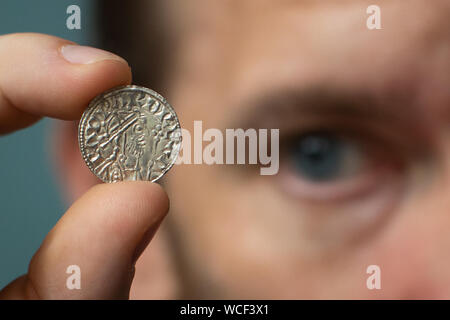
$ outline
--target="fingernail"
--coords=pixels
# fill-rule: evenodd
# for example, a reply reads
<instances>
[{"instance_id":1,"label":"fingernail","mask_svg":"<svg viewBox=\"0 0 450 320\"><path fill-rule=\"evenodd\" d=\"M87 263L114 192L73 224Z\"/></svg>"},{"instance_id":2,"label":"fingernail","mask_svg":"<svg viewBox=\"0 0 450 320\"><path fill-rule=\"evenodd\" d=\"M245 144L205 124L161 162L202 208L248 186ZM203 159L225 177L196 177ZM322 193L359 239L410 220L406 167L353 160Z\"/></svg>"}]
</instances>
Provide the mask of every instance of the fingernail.
<instances>
[{"instance_id":1,"label":"fingernail","mask_svg":"<svg viewBox=\"0 0 450 320\"><path fill-rule=\"evenodd\" d=\"M61 53L65 60L71 63L78 64L89 64L105 60L115 60L127 63L124 59L110 52L103 50L91 47L86 46L74 45L69 44L64 46L60 49Z\"/></svg>"}]
</instances>

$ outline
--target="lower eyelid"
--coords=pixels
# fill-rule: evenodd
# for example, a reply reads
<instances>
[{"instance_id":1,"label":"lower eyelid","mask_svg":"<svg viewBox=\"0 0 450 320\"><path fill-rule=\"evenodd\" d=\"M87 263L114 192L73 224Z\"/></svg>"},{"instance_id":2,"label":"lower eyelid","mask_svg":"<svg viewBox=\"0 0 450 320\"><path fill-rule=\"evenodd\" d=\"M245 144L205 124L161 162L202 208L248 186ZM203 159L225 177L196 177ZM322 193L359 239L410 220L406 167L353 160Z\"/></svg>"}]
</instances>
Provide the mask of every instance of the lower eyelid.
<instances>
[{"instance_id":1,"label":"lower eyelid","mask_svg":"<svg viewBox=\"0 0 450 320\"><path fill-rule=\"evenodd\" d=\"M348 178L338 182L319 182L321 183L308 182L292 172L288 165L281 168L278 179L282 189L288 195L301 201L305 201L315 203L337 203L359 198L370 193L382 184L392 179L397 179L401 177L397 167L382 165L371 168L366 172L360 174L353 178Z\"/></svg>"}]
</instances>

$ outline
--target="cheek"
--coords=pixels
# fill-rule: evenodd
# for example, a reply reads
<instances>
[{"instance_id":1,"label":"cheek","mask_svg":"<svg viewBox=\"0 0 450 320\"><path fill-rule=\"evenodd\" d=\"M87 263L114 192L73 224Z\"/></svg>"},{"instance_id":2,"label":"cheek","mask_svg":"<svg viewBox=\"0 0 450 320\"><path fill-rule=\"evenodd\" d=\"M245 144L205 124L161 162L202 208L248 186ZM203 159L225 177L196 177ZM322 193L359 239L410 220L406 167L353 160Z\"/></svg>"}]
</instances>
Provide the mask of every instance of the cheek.
<instances>
[{"instance_id":1,"label":"cheek","mask_svg":"<svg viewBox=\"0 0 450 320\"><path fill-rule=\"evenodd\" d=\"M204 282L209 278L228 294L238 296L261 296L261 288L273 296L280 285L280 293L284 282L282 275L294 276L299 271L291 270L293 258L285 248L293 236L291 232L285 232L285 227L290 223L281 217L286 216L288 208L279 205L271 199L268 204L267 198L273 197L272 191L263 184L244 182L232 174L222 174L228 169L217 166L191 166L176 166L167 187L171 201L172 216L181 238L184 254L189 261L190 268L197 270ZM190 181L188 189L185 181Z\"/></svg>"},{"instance_id":2,"label":"cheek","mask_svg":"<svg viewBox=\"0 0 450 320\"><path fill-rule=\"evenodd\" d=\"M183 254L188 260L189 268L197 273L197 280L202 283L213 283L230 297L264 298L283 297L320 297L325 293L338 297L343 294L350 296L355 287L365 293L365 269L367 265L348 258L341 263L340 257L355 252L355 243L363 246L366 234L377 224L387 220L386 216L393 214L391 206L397 199L397 186L393 183L390 188L381 190L376 196L350 204L345 207L308 205L294 200L282 191L272 179L265 177L245 179L223 166L207 166L185 165L174 167L169 174L167 188L171 202L171 214L181 241ZM326 289L323 283L330 283L330 288Z\"/></svg>"},{"instance_id":3,"label":"cheek","mask_svg":"<svg viewBox=\"0 0 450 320\"><path fill-rule=\"evenodd\" d=\"M323 281L331 283L342 276L348 268L344 266L340 272L337 263L330 267L329 261L346 253L349 235L354 235L356 230L364 230L358 223L371 226L372 222L355 222L360 208L355 203L354 214L334 211L330 208L320 210L294 203L278 190L277 186L264 176L246 180L237 175L223 173L227 168L216 166L175 166L169 178L167 187L171 201L172 215L175 221L183 247L184 255L188 257L190 268L197 270L203 280L210 278L231 296L250 297L303 297L320 296L323 291ZM347 277L349 279L357 277L357 285L365 284L363 272L365 266L357 266L355 272ZM190 187L185 187L188 180Z\"/></svg>"},{"instance_id":4,"label":"cheek","mask_svg":"<svg viewBox=\"0 0 450 320\"><path fill-rule=\"evenodd\" d=\"M426 190L422 189L415 190L408 195L403 204L396 212L394 217L378 237L367 246L364 251L360 251L353 259L357 264L364 265L375 264L381 267L382 289L378 292L366 290L361 293L369 298L378 297L390 299L448 299L450 295L450 277L448 271L450 267L450 238L448 234L448 228L450 224L450 217L447 212L450 207L450 201L447 196L449 188L448 182L430 184Z\"/></svg>"}]
</instances>

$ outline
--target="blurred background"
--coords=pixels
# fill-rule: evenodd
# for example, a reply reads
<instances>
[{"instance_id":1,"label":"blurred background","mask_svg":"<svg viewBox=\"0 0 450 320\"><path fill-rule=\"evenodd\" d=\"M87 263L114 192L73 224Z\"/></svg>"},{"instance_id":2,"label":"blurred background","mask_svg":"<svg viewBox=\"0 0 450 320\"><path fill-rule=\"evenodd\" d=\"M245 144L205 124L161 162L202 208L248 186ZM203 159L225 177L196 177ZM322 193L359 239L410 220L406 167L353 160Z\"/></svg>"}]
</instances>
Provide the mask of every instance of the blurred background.
<instances>
[{"instance_id":1,"label":"blurred background","mask_svg":"<svg viewBox=\"0 0 450 320\"><path fill-rule=\"evenodd\" d=\"M48 232L54 225L68 206L61 200L56 179L51 168L52 163L48 136L51 130L52 121L44 119L33 126L24 130L5 136L0 136L0 285L1 289L15 278L25 273L30 259ZM54 35L85 45L95 45L97 40L95 20L96 12L95 1L42 0L38 1L24 0L1 0L0 5L0 34L19 32L36 32ZM66 13L67 7L73 4L78 5L81 9L81 30L69 30L66 26L66 19L71 15Z\"/></svg>"}]
</instances>

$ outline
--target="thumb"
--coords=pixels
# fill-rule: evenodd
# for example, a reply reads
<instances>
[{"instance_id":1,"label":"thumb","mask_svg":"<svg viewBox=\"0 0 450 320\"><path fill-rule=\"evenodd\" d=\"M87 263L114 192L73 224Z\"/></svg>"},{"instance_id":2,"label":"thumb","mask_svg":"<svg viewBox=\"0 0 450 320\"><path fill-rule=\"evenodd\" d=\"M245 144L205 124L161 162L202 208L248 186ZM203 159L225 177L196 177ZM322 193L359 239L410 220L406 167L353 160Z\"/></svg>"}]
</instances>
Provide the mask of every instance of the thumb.
<instances>
[{"instance_id":1,"label":"thumb","mask_svg":"<svg viewBox=\"0 0 450 320\"><path fill-rule=\"evenodd\" d=\"M152 237L168 210L169 204L168 197L162 188L156 183L134 181L96 185L72 205L47 236L39 249L32 259L29 267L28 274L17 279L0 292L0 298L19 299L127 299L134 274L134 264ZM74 289L67 283L72 271L69 266L79 266L80 289Z\"/></svg>"}]
</instances>

